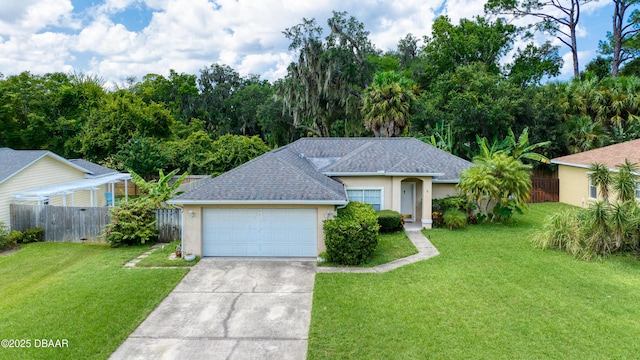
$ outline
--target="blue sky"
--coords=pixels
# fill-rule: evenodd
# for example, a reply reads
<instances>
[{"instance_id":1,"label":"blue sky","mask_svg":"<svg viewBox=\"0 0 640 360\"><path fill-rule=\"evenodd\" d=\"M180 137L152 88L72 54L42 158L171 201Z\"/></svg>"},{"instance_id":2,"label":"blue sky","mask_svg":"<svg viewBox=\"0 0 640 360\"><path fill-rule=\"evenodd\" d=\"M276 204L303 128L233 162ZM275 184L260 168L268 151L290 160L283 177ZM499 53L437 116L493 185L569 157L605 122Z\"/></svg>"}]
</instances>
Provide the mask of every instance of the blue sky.
<instances>
[{"instance_id":1,"label":"blue sky","mask_svg":"<svg viewBox=\"0 0 640 360\"><path fill-rule=\"evenodd\" d=\"M282 34L283 30L300 22L303 17L316 19L323 25L333 10L345 11L362 21L370 32L373 43L382 50L394 49L398 40L410 32L419 37L430 34L432 22L438 14L447 14L455 24L461 18L469 18L483 13L483 1L465 0L362 0L358 1L330 0L311 2L294 0L72 0L23 0L6 3L0 15L0 72L9 76L26 70L35 73L76 71L100 76L109 84L122 84L129 75L139 78L149 73L168 75L169 69L194 74L213 63L229 64L243 75L258 74L270 81L283 77L293 57L287 49L288 43ZM581 69L597 55L597 45L611 27L612 2L602 0L584 5L578 42ZM569 79L572 73L570 58L566 48L562 46L561 53L566 58L561 79Z\"/></svg>"}]
</instances>

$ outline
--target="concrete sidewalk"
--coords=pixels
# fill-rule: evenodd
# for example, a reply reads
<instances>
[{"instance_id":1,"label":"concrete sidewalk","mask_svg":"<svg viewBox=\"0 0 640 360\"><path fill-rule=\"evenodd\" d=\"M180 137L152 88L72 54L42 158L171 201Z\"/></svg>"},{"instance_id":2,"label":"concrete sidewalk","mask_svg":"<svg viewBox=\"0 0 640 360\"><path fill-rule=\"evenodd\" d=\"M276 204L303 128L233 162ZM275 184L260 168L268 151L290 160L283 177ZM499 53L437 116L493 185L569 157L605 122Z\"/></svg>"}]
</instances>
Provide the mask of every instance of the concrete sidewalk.
<instances>
[{"instance_id":1,"label":"concrete sidewalk","mask_svg":"<svg viewBox=\"0 0 640 360\"><path fill-rule=\"evenodd\" d=\"M421 232L421 226L412 223L405 225L405 231L408 237L413 243L417 249L418 253L407 257L395 260L389 263L379 265L370 268L354 267L329 267L317 266L317 272L322 273L335 273L339 272L350 273L380 273L387 272L412 263L430 258L439 255L439 252Z\"/></svg>"}]
</instances>

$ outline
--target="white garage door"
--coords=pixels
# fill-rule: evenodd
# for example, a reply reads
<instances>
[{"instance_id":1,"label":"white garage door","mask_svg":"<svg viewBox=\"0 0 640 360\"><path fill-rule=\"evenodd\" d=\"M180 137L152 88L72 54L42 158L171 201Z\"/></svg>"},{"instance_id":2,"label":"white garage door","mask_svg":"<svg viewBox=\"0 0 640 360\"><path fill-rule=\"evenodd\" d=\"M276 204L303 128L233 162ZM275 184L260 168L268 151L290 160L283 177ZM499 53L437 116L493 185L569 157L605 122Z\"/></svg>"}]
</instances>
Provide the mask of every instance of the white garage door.
<instances>
[{"instance_id":1,"label":"white garage door","mask_svg":"<svg viewBox=\"0 0 640 360\"><path fill-rule=\"evenodd\" d=\"M203 256L238 256L255 257L259 256L272 257L315 257L317 249L317 214L316 209L204 209L203 216Z\"/></svg>"}]
</instances>

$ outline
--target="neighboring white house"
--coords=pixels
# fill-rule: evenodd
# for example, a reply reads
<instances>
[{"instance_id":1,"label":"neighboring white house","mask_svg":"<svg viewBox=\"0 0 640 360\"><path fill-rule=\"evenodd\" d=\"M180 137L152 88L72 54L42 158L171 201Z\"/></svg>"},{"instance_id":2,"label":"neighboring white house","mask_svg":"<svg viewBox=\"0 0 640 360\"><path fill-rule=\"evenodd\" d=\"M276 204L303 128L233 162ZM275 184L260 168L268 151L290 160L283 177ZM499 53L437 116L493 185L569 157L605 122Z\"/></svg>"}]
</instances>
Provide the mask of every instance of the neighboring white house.
<instances>
[{"instance_id":1,"label":"neighboring white house","mask_svg":"<svg viewBox=\"0 0 640 360\"><path fill-rule=\"evenodd\" d=\"M113 191L115 183L129 180L131 175L123 173L80 159L68 160L47 150L15 150L8 148L0 148L0 221L9 227L10 219L10 203L68 206L105 206L108 202L113 203L114 197Z\"/></svg>"}]
</instances>

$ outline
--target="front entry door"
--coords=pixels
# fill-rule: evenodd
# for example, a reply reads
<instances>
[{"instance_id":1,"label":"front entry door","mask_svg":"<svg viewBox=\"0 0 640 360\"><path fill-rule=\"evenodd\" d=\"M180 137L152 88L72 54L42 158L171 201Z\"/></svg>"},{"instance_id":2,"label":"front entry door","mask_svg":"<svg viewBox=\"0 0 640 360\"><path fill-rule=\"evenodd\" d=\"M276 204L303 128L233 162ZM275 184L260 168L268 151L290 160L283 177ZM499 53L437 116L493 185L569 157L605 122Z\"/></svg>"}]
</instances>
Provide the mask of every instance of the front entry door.
<instances>
[{"instance_id":1,"label":"front entry door","mask_svg":"<svg viewBox=\"0 0 640 360\"><path fill-rule=\"evenodd\" d=\"M415 182L401 182L401 212L406 221L415 221L415 188L416 186Z\"/></svg>"}]
</instances>

